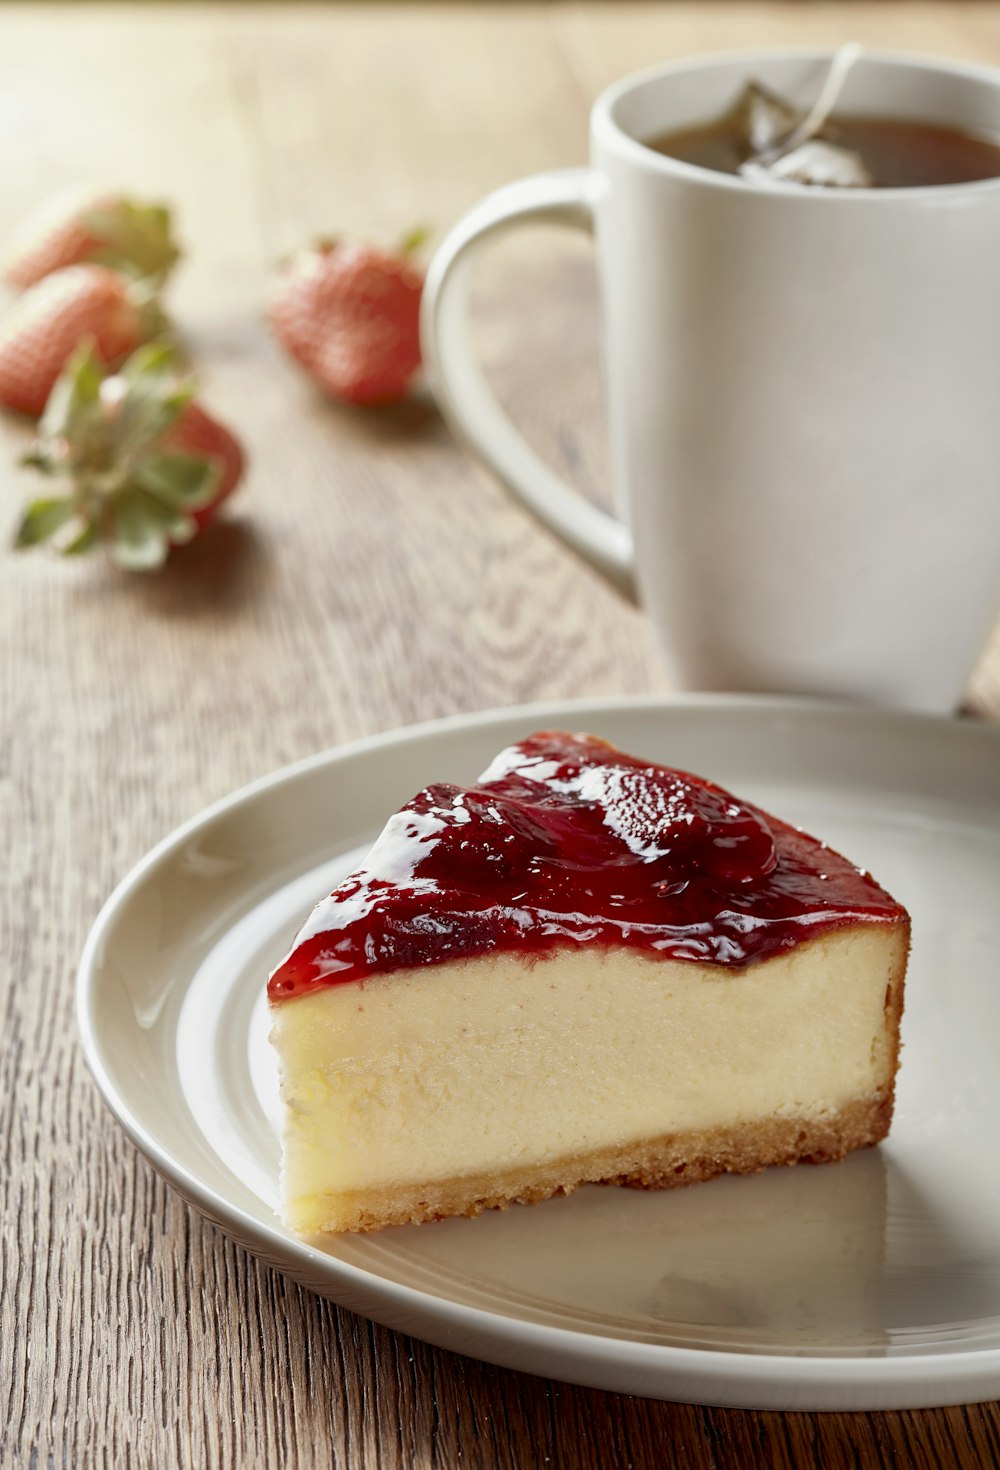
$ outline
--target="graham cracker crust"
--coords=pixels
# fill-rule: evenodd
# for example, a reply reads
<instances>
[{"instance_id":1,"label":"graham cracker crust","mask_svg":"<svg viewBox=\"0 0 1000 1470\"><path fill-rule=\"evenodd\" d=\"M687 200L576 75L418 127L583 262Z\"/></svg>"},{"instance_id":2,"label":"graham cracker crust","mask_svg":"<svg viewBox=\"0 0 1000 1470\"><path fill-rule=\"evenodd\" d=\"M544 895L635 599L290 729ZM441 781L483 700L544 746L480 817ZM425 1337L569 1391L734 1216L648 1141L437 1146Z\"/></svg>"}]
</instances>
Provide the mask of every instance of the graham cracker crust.
<instances>
[{"instance_id":1,"label":"graham cracker crust","mask_svg":"<svg viewBox=\"0 0 1000 1470\"><path fill-rule=\"evenodd\" d=\"M295 1228L309 1232L362 1232L456 1216L474 1216L488 1209L504 1209L513 1203L534 1203L558 1194L568 1194L584 1183L606 1183L650 1190L678 1187L726 1174L752 1174L774 1165L817 1164L838 1161L852 1150L877 1144L888 1134L893 1108L893 1088L848 1104L836 1112L814 1118L772 1118L724 1129L670 1134L630 1145L610 1147L522 1169L316 1197L297 1203Z\"/></svg>"}]
</instances>

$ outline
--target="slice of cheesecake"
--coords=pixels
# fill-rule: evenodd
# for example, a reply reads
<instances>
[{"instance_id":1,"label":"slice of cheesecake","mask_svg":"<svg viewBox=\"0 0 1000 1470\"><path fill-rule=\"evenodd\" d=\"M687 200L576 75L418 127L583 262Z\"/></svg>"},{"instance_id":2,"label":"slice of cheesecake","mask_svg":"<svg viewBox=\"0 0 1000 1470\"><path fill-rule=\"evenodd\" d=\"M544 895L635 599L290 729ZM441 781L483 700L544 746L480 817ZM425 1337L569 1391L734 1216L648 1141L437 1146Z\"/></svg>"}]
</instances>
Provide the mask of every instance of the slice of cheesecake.
<instances>
[{"instance_id":1,"label":"slice of cheesecake","mask_svg":"<svg viewBox=\"0 0 1000 1470\"><path fill-rule=\"evenodd\" d=\"M660 1188L781 1164L830 1161L885 1137L891 1120L909 932L908 914L871 877L823 844L696 776L636 759L593 737L546 731L503 751L475 786L430 785L392 817L362 867L317 906L268 984L284 1102L282 1190L286 1222L302 1232L367 1230L537 1200L593 1180Z\"/></svg>"}]
</instances>

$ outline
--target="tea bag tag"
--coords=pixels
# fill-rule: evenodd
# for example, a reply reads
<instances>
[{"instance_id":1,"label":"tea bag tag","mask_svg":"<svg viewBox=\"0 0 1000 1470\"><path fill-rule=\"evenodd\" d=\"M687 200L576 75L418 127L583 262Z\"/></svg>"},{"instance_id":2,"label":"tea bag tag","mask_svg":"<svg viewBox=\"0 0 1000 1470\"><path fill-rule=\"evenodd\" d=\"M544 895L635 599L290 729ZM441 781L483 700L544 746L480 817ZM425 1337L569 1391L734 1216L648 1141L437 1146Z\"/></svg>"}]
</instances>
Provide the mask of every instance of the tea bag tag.
<instances>
[{"instance_id":1,"label":"tea bag tag","mask_svg":"<svg viewBox=\"0 0 1000 1470\"><path fill-rule=\"evenodd\" d=\"M869 188L874 186L874 179L858 153L821 139L812 139L764 165L751 158L740 169L741 174L748 177L766 178L812 186L843 188Z\"/></svg>"}]
</instances>

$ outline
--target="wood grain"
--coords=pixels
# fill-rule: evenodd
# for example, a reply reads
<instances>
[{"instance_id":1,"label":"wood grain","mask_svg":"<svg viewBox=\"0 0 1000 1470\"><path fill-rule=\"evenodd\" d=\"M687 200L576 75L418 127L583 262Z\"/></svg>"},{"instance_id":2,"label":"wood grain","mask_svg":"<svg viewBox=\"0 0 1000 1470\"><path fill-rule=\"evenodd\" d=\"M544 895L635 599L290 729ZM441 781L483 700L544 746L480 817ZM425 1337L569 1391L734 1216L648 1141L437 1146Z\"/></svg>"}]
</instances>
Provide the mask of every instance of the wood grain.
<instances>
[{"instance_id":1,"label":"wood grain","mask_svg":"<svg viewBox=\"0 0 1000 1470\"><path fill-rule=\"evenodd\" d=\"M392 237L418 219L444 227L487 189L520 173L582 160L588 101L612 77L658 58L709 47L844 38L1000 61L1000 11L993 5L605 4L581 5L0 6L0 132L5 166L0 231L51 189L83 177L112 178L177 200L189 255L172 300L212 402L246 437L254 468L231 516L150 580L5 552L0 573L0 822L7 859L0 899L0 1139L5 1163L0 1210L0 1464L14 1466L512 1467L725 1466L983 1466L1000 1464L998 1406L899 1415L778 1416L665 1405L581 1390L507 1373L410 1342L302 1292L228 1242L159 1181L105 1113L79 1056L72 1014L72 972L90 922L115 881L162 834L238 784L333 743L421 718L534 698L663 688L646 624L528 521L454 445L426 399L366 417L337 411L280 359L261 323L271 262L313 231L345 228ZM484 272L479 311L480 340L500 391L535 442L594 499L607 495L590 259L578 243L542 237L498 255ZM1000 646L979 668L970 697L980 713L1000 717ZM28 481L8 469L0 527L6 541ZM26 431L9 421L0 426L2 463L11 465Z\"/></svg>"}]
</instances>

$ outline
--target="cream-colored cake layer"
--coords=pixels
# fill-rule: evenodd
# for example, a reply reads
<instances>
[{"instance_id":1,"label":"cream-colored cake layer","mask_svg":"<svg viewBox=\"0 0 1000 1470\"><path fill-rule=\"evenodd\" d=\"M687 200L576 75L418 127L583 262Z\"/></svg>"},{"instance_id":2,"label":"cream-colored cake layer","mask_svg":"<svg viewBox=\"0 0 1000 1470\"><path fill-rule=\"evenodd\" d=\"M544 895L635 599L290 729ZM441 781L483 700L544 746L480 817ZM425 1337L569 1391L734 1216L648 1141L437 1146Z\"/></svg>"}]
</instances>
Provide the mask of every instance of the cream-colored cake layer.
<instances>
[{"instance_id":1,"label":"cream-colored cake layer","mask_svg":"<svg viewBox=\"0 0 1000 1470\"><path fill-rule=\"evenodd\" d=\"M900 931L886 926L856 926L810 941L782 956L739 970L650 958L635 950L570 947L536 961L504 954L405 971L327 988L275 1006L272 1038L280 1053L286 1114L283 1183L287 1219L303 1229L316 1217L311 1198L520 1168L671 1133L734 1127L765 1118L820 1118L890 1086L895 1064L894 1032L887 1015L887 987L902 958Z\"/></svg>"}]
</instances>

